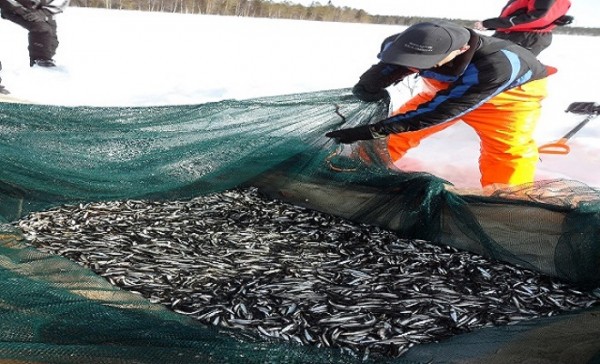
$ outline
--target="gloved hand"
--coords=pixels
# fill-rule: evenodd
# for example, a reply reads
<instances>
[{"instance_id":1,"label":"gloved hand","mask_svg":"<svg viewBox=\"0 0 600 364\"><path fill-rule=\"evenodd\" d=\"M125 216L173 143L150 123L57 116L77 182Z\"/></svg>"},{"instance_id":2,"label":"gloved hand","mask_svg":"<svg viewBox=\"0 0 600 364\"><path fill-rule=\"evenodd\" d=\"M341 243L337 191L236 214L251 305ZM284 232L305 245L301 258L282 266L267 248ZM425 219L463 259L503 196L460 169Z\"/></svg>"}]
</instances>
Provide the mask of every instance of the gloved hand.
<instances>
[{"instance_id":1,"label":"gloved hand","mask_svg":"<svg viewBox=\"0 0 600 364\"><path fill-rule=\"evenodd\" d=\"M352 91L353 95L357 97L360 100L367 102L373 102L378 101L384 98L389 93L384 89L380 89L376 91L372 91L367 89L363 84L358 83L353 87Z\"/></svg>"},{"instance_id":2,"label":"gloved hand","mask_svg":"<svg viewBox=\"0 0 600 364\"><path fill-rule=\"evenodd\" d=\"M360 140L370 140L375 138L373 134L370 129L370 125L361 126L352 128L336 130L331 132L326 133L326 137L333 138L338 143L346 144L350 144Z\"/></svg>"},{"instance_id":3,"label":"gloved hand","mask_svg":"<svg viewBox=\"0 0 600 364\"><path fill-rule=\"evenodd\" d=\"M600 104L595 102L573 102L567 108L566 112L570 112L576 114L600 114Z\"/></svg>"},{"instance_id":4,"label":"gloved hand","mask_svg":"<svg viewBox=\"0 0 600 364\"><path fill-rule=\"evenodd\" d=\"M32 22L44 22L48 20L48 19L44 11L40 9L36 10L31 10L26 12L21 16L26 20Z\"/></svg>"},{"instance_id":5,"label":"gloved hand","mask_svg":"<svg viewBox=\"0 0 600 364\"><path fill-rule=\"evenodd\" d=\"M572 23L574 19L574 17L569 15L564 15L554 21L553 23L558 26L564 26L568 25Z\"/></svg>"},{"instance_id":6,"label":"gloved hand","mask_svg":"<svg viewBox=\"0 0 600 364\"><path fill-rule=\"evenodd\" d=\"M387 96L388 94L385 88L395 83L399 82L405 77L413 72L406 68L401 66L379 62L379 63L372 66L360 76L359 82L354 86L352 91L354 95L359 99L366 102L371 102L378 101Z\"/></svg>"}]
</instances>

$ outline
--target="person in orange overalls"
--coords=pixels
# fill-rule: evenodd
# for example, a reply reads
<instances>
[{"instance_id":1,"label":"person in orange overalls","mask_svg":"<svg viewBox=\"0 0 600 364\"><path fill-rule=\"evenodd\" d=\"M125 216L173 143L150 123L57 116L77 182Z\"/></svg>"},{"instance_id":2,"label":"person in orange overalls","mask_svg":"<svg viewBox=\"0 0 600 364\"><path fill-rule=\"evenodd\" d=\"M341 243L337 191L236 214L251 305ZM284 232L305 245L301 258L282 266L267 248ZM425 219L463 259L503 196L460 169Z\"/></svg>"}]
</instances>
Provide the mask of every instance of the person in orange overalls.
<instances>
[{"instance_id":1,"label":"person in orange overalls","mask_svg":"<svg viewBox=\"0 0 600 364\"><path fill-rule=\"evenodd\" d=\"M553 70L540 63L532 53L508 41L479 34L473 30L445 21L418 23L384 40L379 57L380 61L364 73L353 89L354 95L364 101L374 101L382 99L387 93L384 89L409 75L419 73L424 83L423 90L403 105L388 118L371 124L328 132L326 136L344 144L387 137L387 151L394 162L400 159L409 149L417 146L423 138L442 130L462 120L475 130L481 142L481 152L479 161L482 186L496 185L518 185L533 181L538 160L538 150L533 135L541 110L541 101L546 97L546 78Z\"/></svg>"},{"instance_id":2,"label":"person in orange overalls","mask_svg":"<svg viewBox=\"0 0 600 364\"><path fill-rule=\"evenodd\" d=\"M510 0L503 8L499 17L486 19L486 20L476 22L474 26L475 30L483 30L492 29L496 30L493 36L511 41L529 50L537 56L545 49L550 46L552 39L552 30L557 26L563 26L572 23L573 17L566 14L572 3L568 0Z\"/></svg>"}]
</instances>

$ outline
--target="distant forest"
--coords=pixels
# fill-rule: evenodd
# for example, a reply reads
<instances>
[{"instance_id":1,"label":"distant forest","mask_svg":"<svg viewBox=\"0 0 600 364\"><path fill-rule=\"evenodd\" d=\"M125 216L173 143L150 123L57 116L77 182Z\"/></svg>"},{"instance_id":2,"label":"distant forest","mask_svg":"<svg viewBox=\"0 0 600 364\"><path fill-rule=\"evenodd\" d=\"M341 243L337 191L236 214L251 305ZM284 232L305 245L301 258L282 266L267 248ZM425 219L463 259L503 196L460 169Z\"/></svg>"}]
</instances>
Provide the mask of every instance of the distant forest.
<instances>
[{"instance_id":1,"label":"distant forest","mask_svg":"<svg viewBox=\"0 0 600 364\"><path fill-rule=\"evenodd\" d=\"M193 14L203 14L248 17L273 18L316 21L362 23L396 25L407 26L418 22L435 19L425 17L372 15L363 10L346 7L335 7L330 1L325 5L317 1L313 2L309 7L289 2L277 3L267 0L71 0L71 6L116 9ZM568 26L554 28L554 34L591 35L600 35L600 28L591 28ZM468 27L472 26L475 21L480 19L447 19Z\"/></svg>"}]
</instances>

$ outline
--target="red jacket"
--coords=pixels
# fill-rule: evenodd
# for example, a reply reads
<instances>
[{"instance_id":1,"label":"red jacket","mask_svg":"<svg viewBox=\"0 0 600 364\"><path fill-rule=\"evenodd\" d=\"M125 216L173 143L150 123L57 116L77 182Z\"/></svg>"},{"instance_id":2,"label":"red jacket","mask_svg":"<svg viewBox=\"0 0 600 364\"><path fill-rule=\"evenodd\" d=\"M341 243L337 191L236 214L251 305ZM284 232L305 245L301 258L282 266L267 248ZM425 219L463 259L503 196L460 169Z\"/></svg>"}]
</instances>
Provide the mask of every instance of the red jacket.
<instances>
[{"instance_id":1,"label":"red jacket","mask_svg":"<svg viewBox=\"0 0 600 364\"><path fill-rule=\"evenodd\" d=\"M551 32L555 27L554 21L566 14L571 5L570 0L509 0L503 9L499 17L484 20L482 23L485 28L492 29L503 32Z\"/></svg>"}]
</instances>

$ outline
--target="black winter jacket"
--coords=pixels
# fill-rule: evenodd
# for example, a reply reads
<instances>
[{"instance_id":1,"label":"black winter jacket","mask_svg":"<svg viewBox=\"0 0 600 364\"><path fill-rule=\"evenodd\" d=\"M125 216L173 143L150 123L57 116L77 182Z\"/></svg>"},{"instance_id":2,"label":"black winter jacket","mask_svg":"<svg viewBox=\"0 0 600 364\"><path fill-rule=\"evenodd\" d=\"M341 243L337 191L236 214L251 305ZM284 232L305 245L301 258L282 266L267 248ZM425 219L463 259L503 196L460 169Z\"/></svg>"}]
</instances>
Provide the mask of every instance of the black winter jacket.
<instances>
[{"instance_id":1,"label":"black winter jacket","mask_svg":"<svg viewBox=\"0 0 600 364\"><path fill-rule=\"evenodd\" d=\"M384 135L401 132L418 130L455 119L473 110L500 93L531 81L548 77L548 69L532 53L508 41L482 35L470 30L471 36L469 43L470 49L447 64L419 72L419 76L450 83L448 88L438 92L432 100L420 105L416 110L394 116L373 125L372 131ZM402 66L380 62L363 74L354 89L355 96L370 102L369 97L382 91L386 87L401 80L414 72ZM368 90L366 98L364 90Z\"/></svg>"}]
</instances>

